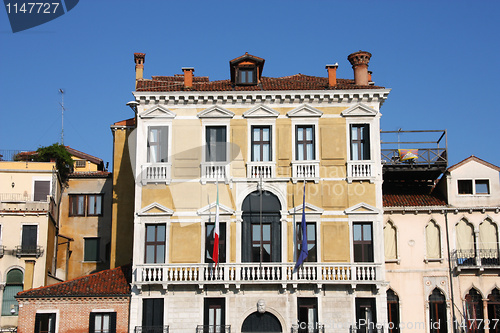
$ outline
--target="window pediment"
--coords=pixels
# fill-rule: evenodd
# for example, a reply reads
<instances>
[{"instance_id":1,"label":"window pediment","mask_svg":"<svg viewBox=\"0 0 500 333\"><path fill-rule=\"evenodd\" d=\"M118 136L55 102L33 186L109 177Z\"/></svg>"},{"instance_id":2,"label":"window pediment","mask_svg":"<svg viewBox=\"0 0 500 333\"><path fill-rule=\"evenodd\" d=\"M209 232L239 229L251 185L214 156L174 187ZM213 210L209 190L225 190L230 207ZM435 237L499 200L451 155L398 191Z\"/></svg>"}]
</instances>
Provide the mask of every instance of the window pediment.
<instances>
[{"instance_id":1,"label":"window pediment","mask_svg":"<svg viewBox=\"0 0 500 333\"><path fill-rule=\"evenodd\" d=\"M360 203L358 204L353 206L345 210L346 215L356 215L377 214L381 213L381 211L375 207L372 206L365 203Z\"/></svg>"},{"instance_id":2,"label":"window pediment","mask_svg":"<svg viewBox=\"0 0 500 333\"><path fill-rule=\"evenodd\" d=\"M306 104L304 104L288 112L287 115L289 117L321 117L323 114L323 112L313 107Z\"/></svg>"},{"instance_id":3,"label":"window pediment","mask_svg":"<svg viewBox=\"0 0 500 333\"><path fill-rule=\"evenodd\" d=\"M270 118L268 117L276 118L279 116L279 112L268 107L264 105L259 105L243 113L243 117L248 118Z\"/></svg>"},{"instance_id":4,"label":"window pediment","mask_svg":"<svg viewBox=\"0 0 500 333\"><path fill-rule=\"evenodd\" d=\"M226 109L216 105L202 111L197 114L198 118L233 118L235 114L232 112Z\"/></svg>"},{"instance_id":5,"label":"window pediment","mask_svg":"<svg viewBox=\"0 0 500 333\"><path fill-rule=\"evenodd\" d=\"M306 202L305 205L305 215L314 214L320 215L323 214L324 210L318 207ZM301 215L303 210L303 204L300 204L293 208L288 211L289 214L294 215Z\"/></svg>"},{"instance_id":6,"label":"window pediment","mask_svg":"<svg viewBox=\"0 0 500 333\"><path fill-rule=\"evenodd\" d=\"M168 109L158 105L151 108L145 111L140 114L139 115L140 118L164 118L171 119L175 118L176 114Z\"/></svg>"},{"instance_id":7,"label":"window pediment","mask_svg":"<svg viewBox=\"0 0 500 333\"><path fill-rule=\"evenodd\" d=\"M140 216L169 216L173 215L173 210L155 202L147 206L140 210L137 214Z\"/></svg>"},{"instance_id":8,"label":"window pediment","mask_svg":"<svg viewBox=\"0 0 500 333\"><path fill-rule=\"evenodd\" d=\"M199 216L210 215L214 215L215 217L216 209L216 203L212 203L198 210L197 213ZM219 215L233 215L235 211L225 205L219 204Z\"/></svg>"},{"instance_id":9,"label":"window pediment","mask_svg":"<svg viewBox=\"0 0 500 333\"><path fill-rule=\"evenodd\" d=\"M358 104L351 107L341 112L341 115L345 117L354 117L354 116L358 117L362 116L366 117L367 116L372 116L370 117L376 116L378 112L372 108L362 103L358 103Z\"/></svg>"}]
</instances>

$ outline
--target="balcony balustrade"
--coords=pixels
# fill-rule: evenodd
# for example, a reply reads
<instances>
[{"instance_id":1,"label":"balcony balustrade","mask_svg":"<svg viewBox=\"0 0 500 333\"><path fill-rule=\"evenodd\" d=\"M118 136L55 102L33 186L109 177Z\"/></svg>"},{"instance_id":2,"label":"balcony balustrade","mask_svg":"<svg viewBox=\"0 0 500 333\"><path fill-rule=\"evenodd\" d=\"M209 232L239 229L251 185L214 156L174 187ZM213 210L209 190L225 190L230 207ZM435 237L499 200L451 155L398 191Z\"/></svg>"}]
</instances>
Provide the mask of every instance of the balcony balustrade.
<instances>
[{"instance_id":1,"label":"balcony balustrade","mask_svg":"<svg viewBox=\"0 0 500 333\"><path fill-rule=\"evenodd\" d=\"M470 249L465 250L457 250L452 253L454 264L458 269L467 268L491 268L500 269L500 258L498 249L480 249L476 250Z\"/></svg>"},{"instance_id":2,"label":"balcony balustrade","mask_svg":"<svg viewBox=\"0 0 500 333\"><path fill-rule=\"evenodd\" d=\"M43 254L43 250L42 246L25 246L19 245L15 247L15 253L17 257L34 257L38 258L42 256Z\"/></svg>"},{"instance_id":3,"label":"balcony balustrade","mask_svg":"<svg viewBox=\"0 0 500 333\"><path fill-rule=\"evenodd\" d=\"M307 180L313 180L318 183L319 179L319 161L315 160L305 160L301 161L292 161L292 180L294 183L298 181L306 179Z\"/></svg>"},{"instance_id":4,"label":"balcony balustrade","mask_svg":"<svg viewBox=\"0 0 500 333\"><path fill-rule=\"evenodd\" d=\"M142 181L144 184L149 183L164 183L169 184L171 179L171 163L154 163L150 164L144 164L142 167Z\"/></svg>"},{"instance_id":5,"label":"balcony balustrade","mask_svg":"<svg viewBox=\"0 0 500 333\"><path fill-rule=\"evenodd\" d=\"M229 163L225 162L202 162L201 165L201 175L202 183L206 183L208 181L217 181L215 180L227 182L229 178Z\"/></svg>"},{"instance_id":6,"label":"balcony balustrade","mask_svg":"<svg viewBox=\"0 0 500 333\"><path fill-rule=\"evenodd\" d=\"M196 329L196 333L230 333L231 331L231 326L229 325L198 325Z\"/></svg>"},{"instance_id":7,"label":"balcony balustrade","mask_svg":"<svg viewBox=\"0 0 500 333\"><path fill-rule=\"evenodd\" d=\"M375 177L375 162L370 161L359 160L361 161L347 161L347 176L348 182L352 182L354 180L367 180L372 181Z\"/></svg>"},{"instance_id":8,"label":"balcony balustrade","mask_svg":"<svg viewBox=\"0 0 500 333\"><path fill-rule=\"evenodd\" d=\"M325 324L315 323L313 324L300 326L296 324L293 324L291 330L292 333L324 333L325 331Z\"/></svg>"},{"instance_id":9,"label":"balcony balustrade","mask_svg":"<svg viewBox=\"0 0 500 333\"><path fill-rule=\"evenodd\" d=\"M338 283L351 284L356 283L373 284L380 280L380 264L367 264L315 263L306 263L294 273L294 263L226 263L218 265L215 269L211 264L138 264L135 274L135 283L140 284L214 284L241 284L257 282L262 283L279 283L283 284L312 283Z\"/></svg>"},{"instance_id":10,"label":"balcony balustrade","mask_svg":"<svg viewBox=\"0 0 500 333\"><path fill-rule=\"evenodd\" d=\"M169 326L167 325L165 326L136 326L134 330L134 333L169 333Z\"/></svg>"},{"instance_id":11,"label":"balcony balustrade","mask_svg":"<svg viewBox=\"0 0 500 333\"><path fill-rule=\"evenodd\" d=\"M275 163L273 162L248 162L247 165L247 178L254 178L259 179L261 178L266 179L275 178Z\"/></svg>"}]
</instances>

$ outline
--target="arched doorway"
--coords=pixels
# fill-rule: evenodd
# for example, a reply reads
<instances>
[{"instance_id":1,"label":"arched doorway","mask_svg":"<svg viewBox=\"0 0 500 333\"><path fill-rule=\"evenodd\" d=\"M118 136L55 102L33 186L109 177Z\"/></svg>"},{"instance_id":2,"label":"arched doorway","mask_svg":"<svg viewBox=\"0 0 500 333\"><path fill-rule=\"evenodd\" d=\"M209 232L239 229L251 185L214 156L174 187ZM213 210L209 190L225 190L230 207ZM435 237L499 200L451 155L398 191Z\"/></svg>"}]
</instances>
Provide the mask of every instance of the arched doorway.
<instances>
[{"instance_id":1,"label":"arched doorway","mask_svg":"<svg viewBox=\"0 0 500 333\"><path fill-rule=\"evenodd\" d=\"M281 262L281 213L280 215L281 205L277 196L268 191L254 191L245 198L242 205L242 262Z\"/></svg>"},{"instance_id":2,"label":"arched doorway","mask_svg":"<svg viewBox=\"0 0 500 333\"><path fill-rule=\"evenodd\" d=\"M267 312L262 313L254 312L247 317L244 321L242 325L241 331L242 333L253 332L282 332L282 327L277 317L271 313Z\"/></svg>"}]
</instances>

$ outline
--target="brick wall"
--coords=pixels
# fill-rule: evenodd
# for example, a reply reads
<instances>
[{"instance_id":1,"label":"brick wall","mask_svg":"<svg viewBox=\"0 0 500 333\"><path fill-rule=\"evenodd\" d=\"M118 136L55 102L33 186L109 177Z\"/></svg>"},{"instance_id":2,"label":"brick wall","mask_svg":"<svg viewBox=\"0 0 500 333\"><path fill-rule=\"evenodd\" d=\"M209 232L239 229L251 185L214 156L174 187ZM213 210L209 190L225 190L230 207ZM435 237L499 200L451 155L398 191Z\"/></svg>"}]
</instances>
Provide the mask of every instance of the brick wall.
<instances>
[{"instance_id":1,"label":"brick wall","mask_svg":"<svg viewBox=\"0 0 500 333\"><path fill-rule=\"evenodd\" d=\"M19 299L19 310L18 333L33 333L35 326L35 316L37 312L49 313L50 312L56 313L56 328L58 333L89 333L89 315L94 310L112 310L117 313L116 328L116 333L124 333L128 332L129 315L129 297L113 297L108 298L102 297L95 297L83 298L75 297L69 298L50 298L28 299Z\"/></svg>"}]
</instances>

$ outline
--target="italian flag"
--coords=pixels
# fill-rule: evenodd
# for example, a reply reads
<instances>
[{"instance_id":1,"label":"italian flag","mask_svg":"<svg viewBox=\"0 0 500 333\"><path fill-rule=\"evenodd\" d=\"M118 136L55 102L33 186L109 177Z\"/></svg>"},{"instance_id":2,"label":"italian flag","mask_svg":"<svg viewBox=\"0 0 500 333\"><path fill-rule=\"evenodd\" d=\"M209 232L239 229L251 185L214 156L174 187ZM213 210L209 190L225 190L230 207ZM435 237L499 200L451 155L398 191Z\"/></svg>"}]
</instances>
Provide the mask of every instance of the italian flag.
<instances>
[{"instance_id":1,"label":"italian flag","mask_svg":"<svg viewBox=\"0 0 500 333\"><path fill-rule=\"evenodd\" d=\"M212 258L215 264L214 268L215 267L216 267L219 261L219 200L218 181L217 184L217 189L216 210L215 222L214 233L214 243L213 254Z\"/></svg>"}]
</instances>

